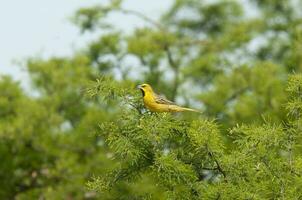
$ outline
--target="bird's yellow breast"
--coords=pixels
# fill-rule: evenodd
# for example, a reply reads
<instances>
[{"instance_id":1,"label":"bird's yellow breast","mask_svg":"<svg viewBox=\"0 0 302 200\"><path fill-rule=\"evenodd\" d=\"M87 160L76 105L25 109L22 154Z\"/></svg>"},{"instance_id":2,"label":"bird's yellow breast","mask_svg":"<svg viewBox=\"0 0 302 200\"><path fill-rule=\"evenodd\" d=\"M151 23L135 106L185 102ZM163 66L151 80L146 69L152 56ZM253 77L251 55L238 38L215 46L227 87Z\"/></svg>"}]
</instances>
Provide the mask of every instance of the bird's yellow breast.
<instances>
[{"instance_id":1,"label":"bird's yellow breast","mask_svg":"<svg viewBox=\"0 0 302 200\"><path fill-rule=\"evenodd\" d=\"M156 102L154 98L154 96L149 93L148 94L147 92L143 98L144 103L145 107L147 107L150 111L157 112L165 112L160 110L162 109L160 107L162 106L159 106Z\"/></svg>"}]
</instances>

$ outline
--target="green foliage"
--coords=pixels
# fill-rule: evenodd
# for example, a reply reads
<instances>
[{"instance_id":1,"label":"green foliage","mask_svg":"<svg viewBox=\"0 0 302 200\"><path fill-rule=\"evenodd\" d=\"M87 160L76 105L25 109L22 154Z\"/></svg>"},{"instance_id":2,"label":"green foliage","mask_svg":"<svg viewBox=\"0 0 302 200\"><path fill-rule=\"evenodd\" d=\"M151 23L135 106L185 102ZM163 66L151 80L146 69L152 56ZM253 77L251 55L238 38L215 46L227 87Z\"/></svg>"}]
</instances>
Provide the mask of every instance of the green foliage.
<instances>
[{"instance_id":1,"label":"green foliage","mask_svg":"<svg viewBox=\"0 0 302 200\"><path fill-rule=\"evenodd\" d=\"M280 121L284 115L284 105L286 97L283 87L285 83L282 76L283 73L277 65L270 63L259 63L253 67L243 66L233 70L231 74L218 76L214 84L215 88L200 96L201 99L207 107L207 111L211 114L215 113L217 118L221 118L229 123L233 126L242 122L251 122L262 121L262 117L268 117L276 121ZM221 101L213 101L214 97L218 97Z\"/></svg>"},{"instance_id":2,"label":"green foliage","mask_svg":"<svg viewBox=\"0 0 302 200\"><path fill-rule=\"evenodd\" d=\"M292 128L267 122L262 125L238 125L227 133L227 137L231 140L231 145L225 140L216 123L205 119L187 120L180 116L175 116L168 114L153 114L145 113L141 114L135 109L129 107L115 122L101 124L101 133L107 140L109 146L115 154L115 159L120 160L120 166L106 176L89 183L89 187L102 192L109 191L116 187L119 182L125 182L129 185L150 173L159 186L158 191L161 187L165 188L164 199L210 199L219 197L223 199L243 199L248 198L257 199L280 198L288 197L295 198L300 191L301 183L299 179L301 173L299 168L300 146L296 140L300 140L299 131L296 126ZM296 96L301 82L300 75L289 78L288 91ZM100 94L106 95L107 91L102 90ZM153 192L148 192L144 195L150 194ZM151 197L157 199L156 195Z\"/></svg>"},{"instance_id":3,"label":"green foliage","mask_svg":"<svg viewBox=\"0 0 302 200\"><path fill-rule=\"evenodd\" d=\"M165 12L160 20L153 20L139 11L125 9L121 0L114 0L107 3L78 10L72 20L82 32L102 30L102 34L77 53L69 57L55 57L48 59L30 58L26 66L32 85L32 93L26 94L16 82L4 75L0 79L0 179L0 199L174 199L301 199L302 177L302 120L301 3L293 0L278 1L274 0L224 1L175 0L171 8ZM202 110L203 114L189 113L174 114L166 113L151 113L144 108L140 93L135 86L144 82L151 84L156 92L163 93L170 99L185 106ZM127 34L113 24L108 24L107 17L114 13L135 16L146 22L146 26L138 28Z\"/></svg>"},{"instance_id":4,"label":"green foliage","mask_svg":"<svg viewBox=\"0 0 302 200\"><path fill-rule=\"evenodd\" d=\"M73 22L80 27L82 32L89 31L93 31L99 26L100 27L107 28L111 26L107 23L101 23L101 19L105 18L112 9L118 9L120 6L122 1L120 0L111 0L109 5L103 6L95 6L87 8L82 8L77 11L75 15L72 19Z\"/></svg>"},{"instance_id":5,"label":"green foliage","mask_svg":"<svg viewBox=\"0 0 302 200\"><path fill-rule=\"evenodd\" d=\"M291 99L287 104L287 109L289 110L289 114L290 114L297 119L300 118L301 118L302 110L302 75L300 74L296 75L293 75L290 80L288 85L287 90L290 94Z\"/></svg>"}]
</instances>

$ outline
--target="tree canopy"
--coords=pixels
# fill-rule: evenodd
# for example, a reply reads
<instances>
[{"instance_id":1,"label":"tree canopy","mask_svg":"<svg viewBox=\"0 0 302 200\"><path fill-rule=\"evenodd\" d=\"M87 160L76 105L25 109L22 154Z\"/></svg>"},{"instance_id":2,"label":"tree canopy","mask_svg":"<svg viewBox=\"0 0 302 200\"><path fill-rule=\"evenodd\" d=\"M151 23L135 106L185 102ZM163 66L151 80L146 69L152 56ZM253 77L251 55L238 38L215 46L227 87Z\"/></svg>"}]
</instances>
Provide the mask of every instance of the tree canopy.
<instances>
[{"instance_id":1,"label":"tree canopy","mask_svg":"<svg viewBox=\"0 0 302 200\"><path fill-rule=\"evenodd\" d=\"M302 76L302 2L292 0L203 1L193 0L175 0L172 6L156 21L138 10L124 9L122 0L113 0L107 3L79 9L71 19L82 33L101 31L100 35L70 57L53 57L49 59L34 57L27 60L26 69L30 77L33 95L25 92L18 82L7 76L0 76L0 156L2 160L0 167L0 199L182 199L302 199L302 193ZM140 92L134 87L140 83L149 83L158 92L179 104L202 110L202 114L190 113L173 114L165 113L152 113L144 108ZM145 22L145 26L136 28L128 34L107 20L111 14L133 15Z\"/></svg>"}]
</instances>

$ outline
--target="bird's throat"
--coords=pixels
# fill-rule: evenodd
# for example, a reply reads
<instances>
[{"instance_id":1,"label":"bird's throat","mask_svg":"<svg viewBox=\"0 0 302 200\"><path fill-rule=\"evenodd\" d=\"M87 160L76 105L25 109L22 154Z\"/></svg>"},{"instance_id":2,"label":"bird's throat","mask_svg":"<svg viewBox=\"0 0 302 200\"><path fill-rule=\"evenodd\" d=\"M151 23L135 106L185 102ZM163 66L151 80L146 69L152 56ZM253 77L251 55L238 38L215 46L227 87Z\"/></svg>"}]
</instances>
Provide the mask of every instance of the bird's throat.
<instances>
[{"instance_id":1,"label":"bird's throat","mask_svg":"<svg viewBox=\"0 0 302 200\"><path fill-rule=\"evenodd\" d=\"M140 89L142 93L143 98L145 95L145 91L142 89Z\"/></svg>"}]
</instances>

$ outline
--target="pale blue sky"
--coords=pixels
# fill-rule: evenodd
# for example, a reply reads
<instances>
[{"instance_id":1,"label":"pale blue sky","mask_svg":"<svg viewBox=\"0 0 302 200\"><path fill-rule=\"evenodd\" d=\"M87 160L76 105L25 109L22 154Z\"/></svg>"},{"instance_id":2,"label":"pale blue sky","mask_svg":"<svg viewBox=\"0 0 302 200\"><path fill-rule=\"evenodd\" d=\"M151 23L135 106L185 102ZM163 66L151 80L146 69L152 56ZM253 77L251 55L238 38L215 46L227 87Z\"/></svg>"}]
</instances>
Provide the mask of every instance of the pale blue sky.
<instances>
[{"instance_id":1,"label":"pale blue sky","mask_svg":"<svg viewBox=\"0 0 302 200\"><path fill-rule=\"evenodd\" d=\"M60 56L71 55L73 51L83 47L85 43L93 38L93 35L87 34L82 36L79 30L68 20L79 7L94 5L100 2L104 2L104 0L30 0L23 1L21 0L0 0L0 22L1 26L0 39L0 74L9 74L18 80L22 80L26 79L26 74L22 71L18 62L23 62L27 57L37 56L45 58L55 55ZM124 7L142 12L148 16L155 19L166 9L171 5L172 0L124 0ZM124 17L120 15L111 16L112 23L117 24L122 30L129 31L135 26L140 26L144 24L141 20L131 17ZM16 59L17 63L13 61Z\"/></svg>"}]
</instances>

